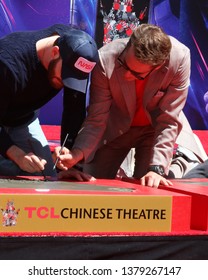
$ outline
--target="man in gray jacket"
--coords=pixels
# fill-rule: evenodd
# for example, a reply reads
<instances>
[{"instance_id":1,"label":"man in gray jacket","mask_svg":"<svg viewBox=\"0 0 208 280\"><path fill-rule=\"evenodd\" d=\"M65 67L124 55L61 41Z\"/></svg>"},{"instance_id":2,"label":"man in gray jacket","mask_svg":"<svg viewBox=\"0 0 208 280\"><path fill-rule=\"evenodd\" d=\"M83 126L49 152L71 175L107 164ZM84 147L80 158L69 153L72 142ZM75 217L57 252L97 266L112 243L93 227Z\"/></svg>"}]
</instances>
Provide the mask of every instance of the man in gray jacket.
<instances>
[{"instance_id":1,"label":"man in gray jacket","mask_svg":"<svg viewBox=\"0 0 208 280\"><path fill-rule=\"evenodd\" d=\"M190 52L187 47L174 38L169 36L158 26L147 24L143 24L135 29L130 39L117 39L106 45L99 50L100 61L93 70L90 92L90 101L87 117L78 135L71 151L65 150L59 158L59 168L66 170L78 162L84 160L84 170L97 178L115 178L119 167L131 148L135 148L135 160L134 177L141 179L141 184L157 188L159 184L171 185L169 178L181 177L196 164L205 160L206 155L202 147L196 140L189 124L182 110L186 102L190 76Z\"/></svg>"}]
</instances>

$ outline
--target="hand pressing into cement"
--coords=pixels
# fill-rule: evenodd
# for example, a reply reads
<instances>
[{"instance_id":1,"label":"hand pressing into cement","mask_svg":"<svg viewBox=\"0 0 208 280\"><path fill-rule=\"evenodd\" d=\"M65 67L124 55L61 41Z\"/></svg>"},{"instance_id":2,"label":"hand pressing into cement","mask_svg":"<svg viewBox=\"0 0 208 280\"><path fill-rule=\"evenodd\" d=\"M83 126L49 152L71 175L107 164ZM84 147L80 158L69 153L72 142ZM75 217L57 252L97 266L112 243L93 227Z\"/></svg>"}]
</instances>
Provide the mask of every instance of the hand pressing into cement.
<instances>
[{"instance_id":1,"label":"hand pressing into cement","mask_svg":"<svg viewBox=\"0 0 208 280\"><path fill-rule=\"evenodd\" d=\"M70 168L70 169L64 171L60 171L57 176L58 176L58 179L75 179L79 181L95 181L96 179L89 174L85 173L74 168Z\"/></svg>"},{"instance_id":2,"label":"hand pressing into cement","mask_svg":"<svg viewBox=\"0 0 208 280\"><path fill-rule=\"evenodd\" d=\"M141 185L155 188L158 188L159 185L171 186L173 185L171 181L167 180L167 179L160 175L155 172L151 171L149 171L146 175L141 178L140 181Z\"/></svg>"}]
</instances>

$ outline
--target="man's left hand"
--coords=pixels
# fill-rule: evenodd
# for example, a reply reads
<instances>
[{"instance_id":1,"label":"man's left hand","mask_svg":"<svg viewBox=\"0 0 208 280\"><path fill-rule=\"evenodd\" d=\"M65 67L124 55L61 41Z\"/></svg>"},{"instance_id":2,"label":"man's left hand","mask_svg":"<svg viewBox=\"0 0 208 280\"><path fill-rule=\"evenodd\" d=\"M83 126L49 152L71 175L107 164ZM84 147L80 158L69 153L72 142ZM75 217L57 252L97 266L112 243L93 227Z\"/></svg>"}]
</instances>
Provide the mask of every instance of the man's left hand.
<instances>
[{"instance_id":1,"label":"man's left hand","mask_svg":"<svg viewBox=\"0 0 208 280\"><path fill-rule=\"evenodd\" d=\"M141 185L155 188L158 188L159 185L171 186L173 185L171 181L167 180L167 179L160 175L155 172L151 171L149 171L146 175L141 178L140 181Z\"/></svg>"},{"instance_id":2,"label":"man's left hand","mask_svg":"<svg viewBox=\"0 0 208 280\"><path fill-rule=\"evenodd\" d=\"M70 168L70 169L62 171L59 172L57 176L58 176L58 179L75 179L82 182L83 181L95 181L96 179L92 176L91 175L78 170L74 168Z\"/></svg>"}]
</instances>

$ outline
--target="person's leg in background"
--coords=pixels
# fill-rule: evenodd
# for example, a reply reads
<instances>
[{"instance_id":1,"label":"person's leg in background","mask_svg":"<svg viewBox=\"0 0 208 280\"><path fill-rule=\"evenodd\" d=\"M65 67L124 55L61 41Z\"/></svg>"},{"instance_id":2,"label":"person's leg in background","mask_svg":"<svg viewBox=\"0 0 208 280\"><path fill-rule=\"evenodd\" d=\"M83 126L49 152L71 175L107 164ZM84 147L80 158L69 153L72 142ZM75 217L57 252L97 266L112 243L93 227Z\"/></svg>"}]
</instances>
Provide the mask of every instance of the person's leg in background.
<instances>
[{"instance_id":1,"label":"person's leg in background","mask_svg":"<svg viewBox=\"0 0 208 280\"><path fill-rule=\"evenodd\" d=\"M172 179L177 178L185 178L186 174L189 174L189 176L202 176L202 178L205 174L205 170L207 169L206 164L202 163L202 160L197 157L193 152L186 148L181 146L178 146L172 160L169 171L168 178ZM200 141L198 144L201 150L201 153L204 153L204 158L206 158L206 154Z\"/></svg>"},{"instance_id":2,"label":"person's leg in background","mask_svg":"<svg viewBox=\"0 0 208 280\"><path fill-rule=\"evenodd\" d=\"M206 162L201 163L196 166L191 170L184 176L183 175L183 179L198 178L208 178L208 160L204 161Z\"/></svg>"}]
</instances>

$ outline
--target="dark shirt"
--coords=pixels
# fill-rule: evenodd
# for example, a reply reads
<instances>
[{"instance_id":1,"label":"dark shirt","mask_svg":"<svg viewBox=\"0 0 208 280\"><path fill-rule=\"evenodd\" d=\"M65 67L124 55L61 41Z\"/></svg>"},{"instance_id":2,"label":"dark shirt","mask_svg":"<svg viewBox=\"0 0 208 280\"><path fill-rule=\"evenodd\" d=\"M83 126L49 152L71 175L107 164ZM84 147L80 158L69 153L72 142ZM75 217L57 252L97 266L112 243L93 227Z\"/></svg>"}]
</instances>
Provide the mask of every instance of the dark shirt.
<instances>
[{"instance_id":1,"label":"dark shirt","mask_svg":"<svg viewBox=\"0 0 208 280\"><path fill-rule=\"evenodd\" d=\"M51 86L48 79L47 71L39 61L36 50L36 42L41 39L57 34L61 35L72 28L71 26L57 24L48 28L36 31L16 32L10 34L0 39L0 108L0 125L1 129L0 136L0 153L5 156L5 154L9 147L14 144L7 133L3 128L5 126L17 126L25 124L34 117L35 111L45 104L56 95L59 91Z\"/></svg>"}]
</instances>

